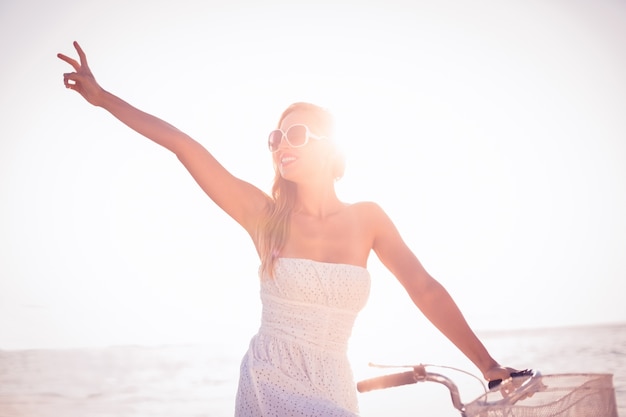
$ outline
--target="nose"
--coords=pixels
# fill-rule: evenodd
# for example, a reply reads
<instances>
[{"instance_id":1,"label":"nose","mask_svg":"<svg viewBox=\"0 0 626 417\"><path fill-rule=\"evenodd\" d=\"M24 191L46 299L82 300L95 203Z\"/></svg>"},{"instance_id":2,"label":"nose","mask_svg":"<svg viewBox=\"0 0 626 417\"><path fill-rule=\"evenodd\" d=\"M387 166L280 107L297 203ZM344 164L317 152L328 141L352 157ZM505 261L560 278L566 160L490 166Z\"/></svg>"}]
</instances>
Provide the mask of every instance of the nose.
<instances>
[{"instance_id":1,"label":"nose","mask_svg":"<svg viewBox=\"0 0 626 417\"><path fill-rule=\"evenodd\" d=\"M285 134L284 133L281 137L278 148L280 149L282 148L291 147L286 139Z\"/></svg>"},{"instance_id":2,"label":"nose","mask_svg":"<svg viewBox=\"0 0 626 417\"><path fill-rule=\"evenodd\" d=\"M292 146L291 146L286 138L286 135L283 133L280 139L280 141L276 149L279 150L287 148L292 148Z\"/></svg>"}]
</instances>

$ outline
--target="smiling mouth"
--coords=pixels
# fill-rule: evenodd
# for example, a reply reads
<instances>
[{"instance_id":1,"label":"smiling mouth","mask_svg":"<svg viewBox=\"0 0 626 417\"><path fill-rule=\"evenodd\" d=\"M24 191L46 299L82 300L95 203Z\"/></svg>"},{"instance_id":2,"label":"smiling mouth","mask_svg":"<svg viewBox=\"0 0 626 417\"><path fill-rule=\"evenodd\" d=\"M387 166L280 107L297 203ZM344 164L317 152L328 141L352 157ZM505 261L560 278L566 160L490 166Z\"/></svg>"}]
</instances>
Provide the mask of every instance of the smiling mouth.
<instances>
[{"instance_id":1,"label":"smiling mouth","mask_svg":"<svg viewBox=\"0 0 626 417\"><path fill-rule=\"evenodd\" d=\"M288 165L296 160L297 158L293 156L282 156L280 160L281 165L284 166Z\"/></svg>"}]
</instances>

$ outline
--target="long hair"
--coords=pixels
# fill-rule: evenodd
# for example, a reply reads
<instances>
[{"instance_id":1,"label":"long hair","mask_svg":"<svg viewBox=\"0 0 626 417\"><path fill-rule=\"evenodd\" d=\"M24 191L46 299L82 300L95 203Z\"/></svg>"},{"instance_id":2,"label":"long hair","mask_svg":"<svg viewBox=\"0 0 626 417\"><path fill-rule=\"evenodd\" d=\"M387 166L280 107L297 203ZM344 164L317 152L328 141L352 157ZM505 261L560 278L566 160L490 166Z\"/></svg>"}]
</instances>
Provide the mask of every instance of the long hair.
<instances>
[{"instance_id":1,"label":"long hair","mask_svg":"<svg viewBox=\"0 0 626 417\"><path fill-rule=\"evenodd\" d=\"M297 188L296 184L283 178L280 173L278 167L274 165L275 174L273 182L271 196L273 201L268 210L268 214L260 225L260 251L262 276L268 275L273 278L275 265L290 233L290 219L296 200ZM328 110L313 104L304 102L297 102L289 106L282 114L278 122L278 128L287 116L297 110L311 112L312 116L319 120L325 131L317 133L326 136L332 141L333 121L332 116ZM343 176L345 168L345 160L342 154L338 151L334 160L333 173L336 180Z\"/></svg>"}]
</instances>

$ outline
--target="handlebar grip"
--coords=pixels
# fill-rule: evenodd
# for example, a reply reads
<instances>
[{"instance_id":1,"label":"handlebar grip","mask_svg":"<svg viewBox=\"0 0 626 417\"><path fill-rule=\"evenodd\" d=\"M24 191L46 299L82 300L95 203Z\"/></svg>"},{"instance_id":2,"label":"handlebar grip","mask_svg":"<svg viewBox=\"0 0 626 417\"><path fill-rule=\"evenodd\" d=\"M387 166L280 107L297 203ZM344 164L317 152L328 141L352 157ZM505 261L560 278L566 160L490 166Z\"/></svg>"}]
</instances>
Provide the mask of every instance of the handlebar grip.
<instances>
[{"instance_id":1,"label":"handlebar grip","mask_svg":"<svg viewBox=\"0 0 626 417\"><path fill-rule=\"evenodd\" d=\"M357 390L361 393L381 389L416 383L418 379L415 371L406 371L406 372L391 374L364 380L357 383Z\"/></svg>"},{"instance_id":2,"label":"handlebar grip","mask_svg":"<svg viewBox=\"0 0 626 417\"><path fill-rule=\"evenodd\" d=\"M530 369L526 369L524 370L510 373L510 377L532 376L534 373L534 371ZM502 379L495 379L497 380L493 380L489 381L488 386L489 389L492 389L496 387L502 383Z\"/></svg>"}]
</instances>

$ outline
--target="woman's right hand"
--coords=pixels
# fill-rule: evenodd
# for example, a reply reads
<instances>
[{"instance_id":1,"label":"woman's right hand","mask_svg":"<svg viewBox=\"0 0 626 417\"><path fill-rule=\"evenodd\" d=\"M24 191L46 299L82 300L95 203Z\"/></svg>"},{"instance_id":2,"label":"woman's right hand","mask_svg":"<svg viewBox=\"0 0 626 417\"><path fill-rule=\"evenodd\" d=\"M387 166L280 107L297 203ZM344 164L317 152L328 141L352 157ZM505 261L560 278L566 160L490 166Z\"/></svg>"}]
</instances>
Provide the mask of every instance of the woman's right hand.
<instances>
[{"instance_id":1,"label":"woman's right hand","mask_svg":"<svg viewBox=\"0 0 626 417\"><path fill-rule=\"evenodd\" d=\"M78 92L91 104L98 106L100 98L102 97L103 90L96 81L88 65L85 53L76 41L73 44L78 54L80 62L61 53L57 54L57 57L71 65L75 72L63 73L64 81L64 85L68 88Z\"/></svg>"}]
</instances>

